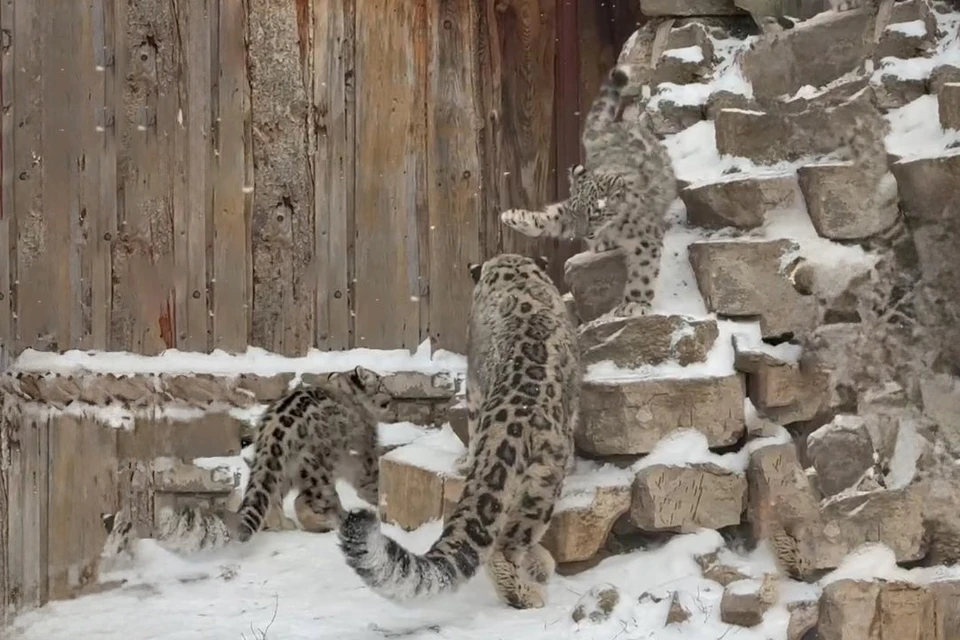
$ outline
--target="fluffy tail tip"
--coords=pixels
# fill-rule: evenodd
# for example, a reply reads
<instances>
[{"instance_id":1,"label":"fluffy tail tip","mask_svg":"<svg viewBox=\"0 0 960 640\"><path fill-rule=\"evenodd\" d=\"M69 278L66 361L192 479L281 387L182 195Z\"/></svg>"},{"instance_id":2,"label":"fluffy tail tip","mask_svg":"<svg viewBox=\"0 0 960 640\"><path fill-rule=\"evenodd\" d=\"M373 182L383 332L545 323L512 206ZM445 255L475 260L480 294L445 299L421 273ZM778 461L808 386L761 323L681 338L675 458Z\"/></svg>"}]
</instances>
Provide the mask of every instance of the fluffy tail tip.
<instances>
[{"instance_id":1,"label":"fluffy tail tip","mask_svg":"<svg viewBox=\"0 0 960 640\"><path fill-rule=\"evenodd\" d=\"M354 566L370 552L369 543L371 535L377 532L379 528L379 520L377 515L374 511L367 509L357 509L349 512L340 525L338 534L341 549L350 565Z\"/></svg>"},{"instance_id":2,"label":"fluffy tail tip","mask_svg":"<svg viewBox=\"0 0 960 640\"><path fill-rule=\"evenodd\" d=\"M611 70L610 74L610 78L615 87L624 87L629 81L630 77L629 68L625 65L618 65Z\"/></svg>"}]
</instances>

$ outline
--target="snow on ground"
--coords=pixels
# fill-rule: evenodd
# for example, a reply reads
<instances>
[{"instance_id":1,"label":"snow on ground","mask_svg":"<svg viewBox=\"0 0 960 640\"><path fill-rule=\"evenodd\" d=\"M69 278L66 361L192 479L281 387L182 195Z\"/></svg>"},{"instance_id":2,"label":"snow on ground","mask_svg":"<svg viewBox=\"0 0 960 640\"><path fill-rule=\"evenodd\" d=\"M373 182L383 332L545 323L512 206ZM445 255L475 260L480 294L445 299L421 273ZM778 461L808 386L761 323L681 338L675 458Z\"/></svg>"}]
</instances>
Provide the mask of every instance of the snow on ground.
<instances>
[{"instance_id":1,"label":"snow on ground","mask_svg":"<svg viewBox=\"0 0 960 640\"><path fill-rule=\"evenodd\" d=\"M185 559L168 553L149 540L139 542L140 564L111 578L123 576L129 581L120 589L69 601L56 602L18 618L7 636L17 640L90 640L124 638L131 640L236 640L266 637L287 640L373 640L384 638L478 640L522 638L526 640L603 640L644 638L698 640L735 637L741 640L765 640L784 636L788 616L782 606L774 609L757 628L745 629L722 624L719 619L720 585L703 579L693 556L716 550L723 543L719 534L709 531L676 537L660 549L607 559L597 567L571 578L554 576L547 588L547 605L543 610L515 611L498 602L489 579L483 573L457 593L431 601L398 605L376 596L345 566L333 535L292 532L259 534L247 545ZM621 589L621 603L608 623L575 625L570 616L578 597L591 587L608 582ZM680 601L693 615L688 622L664 628L667 602L637 601L645 591L660 597L679 591ZM441 531L440 523L431 523L410 534L388 526L388 534L421 553Z\"/></svg>"}]
</instances>

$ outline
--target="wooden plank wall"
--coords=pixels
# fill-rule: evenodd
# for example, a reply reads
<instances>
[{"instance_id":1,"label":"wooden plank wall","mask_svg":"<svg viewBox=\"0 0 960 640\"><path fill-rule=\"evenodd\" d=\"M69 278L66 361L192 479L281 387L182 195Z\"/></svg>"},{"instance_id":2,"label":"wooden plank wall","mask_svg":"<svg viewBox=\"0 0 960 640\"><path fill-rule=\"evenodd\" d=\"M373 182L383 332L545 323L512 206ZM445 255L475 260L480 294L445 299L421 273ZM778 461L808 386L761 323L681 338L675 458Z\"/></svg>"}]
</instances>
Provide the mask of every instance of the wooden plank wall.
<instances>
[{"instance_id":1,"label":"wooden plank wall","mask_svg":"<svg viewBox=\"0 0 960 640\"><path fill-rule=\"evenodd\" d=\"M632 3L564 0L507 0L477 3L466 0L189 0L83 0L64 4L1 0L0 159L0 346L15 354L23 349L110 349L155 354L164 349L244 351L248 344L292 356L313 349L415 347L428 336L442 347L462 352L470 289L466 265L505 250L549 256L559 281L564 260L579 248L576 243L531 240L499 227L497 213L512 206L539 206L567 193L566 167L579 159L579 123L606 68L634 26Z\"/></svg>"}]
</instances>

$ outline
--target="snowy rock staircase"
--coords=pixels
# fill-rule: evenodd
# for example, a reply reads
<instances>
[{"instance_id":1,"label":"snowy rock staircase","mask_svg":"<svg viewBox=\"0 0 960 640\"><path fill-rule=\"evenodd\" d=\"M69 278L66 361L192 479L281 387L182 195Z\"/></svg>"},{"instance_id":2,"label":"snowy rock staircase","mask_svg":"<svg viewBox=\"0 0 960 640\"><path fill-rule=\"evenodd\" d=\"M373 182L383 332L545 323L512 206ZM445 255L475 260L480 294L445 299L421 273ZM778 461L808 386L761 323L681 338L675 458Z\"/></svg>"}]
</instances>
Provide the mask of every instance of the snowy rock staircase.
<instances>
[{"instance_id":1,"label":"snowy rock staircase","mask_svg":"<svg viewBox=\"0 0 960 640\"><path fill-rule=\"evenodd\" d=\"M778 34L743 37L752 27L729 1L704 0L640 3L652 17L625 46L619 61L631 64L641 85L638 109L648 115L670 151L681 188L676 223L667 235L654 315L614 321L601 317L617 303L627 274L620 251L574 256L565 267L568 308L579 325L585 373L575 472L570 476L546 541L564 571L582 570L610 554L635 548L634 539L706 528L749 532L749 539L770 544L782 576L811 582L836 567L867 541L886 545L894 563L938 562L950 556L943 532L960 540L960 527L932 513L929 489L912 477L926 443L915 432L902 388L856 389L852 401L837 389L832 366L853 348L848 335L864 331L850 299L852 288L867 279L889 235L905 218L925 281L945 292L959 291L954 269L960 226L960 13L941 4L918 0L881 3L880 12L823 13ZM789 602L790 640L796 640L818 625L823 638L859 638L850 617L859 605L869 620L890 615L893 599L912 597L930 608L898 613L943 640L960 636L942 631L944 616L957 616L956 583L910 588L840 580L818 600ZM467 440L463 406L451 409L451 428L436 436L437 457L400 448L383 469L382 518L411 528L445 516L463 484L451 465ZM726 586L724 619L749 627L777 600L764 585L704 557L703 574ZM809 358L801 346L812 335L830 345L835 361ZM853 133L860 136L859 156L842 154ZM940 389L938 398L960 399L959 384ZM406 499L392 486L417 487L417 499ZM881 637L905 637L891 621ZM872 601L855 599L866 588Z\"/></svg>"}]
</instances>

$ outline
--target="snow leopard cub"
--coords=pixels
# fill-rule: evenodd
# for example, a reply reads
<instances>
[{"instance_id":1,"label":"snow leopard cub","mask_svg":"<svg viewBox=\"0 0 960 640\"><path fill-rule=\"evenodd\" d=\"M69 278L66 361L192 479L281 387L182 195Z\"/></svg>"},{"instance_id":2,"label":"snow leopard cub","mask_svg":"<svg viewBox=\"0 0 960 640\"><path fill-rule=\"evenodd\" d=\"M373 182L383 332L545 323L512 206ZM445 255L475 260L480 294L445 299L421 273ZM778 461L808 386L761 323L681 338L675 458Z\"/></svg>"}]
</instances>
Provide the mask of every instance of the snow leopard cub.
<instances>
[{"instance_id":1,"label":"snow leopard cub","mask_svg":"<svg viewBox=\"0 0 960 640\"><path fill-rule=\"evenodd\" d=\"M501 600L518 609L543 607L543 585L554 571L554 560L540 542L550 522L573 452L573 436L578 415L581 374L576 334L557 288L535 259L504 253L470 269L475 284L468 328L467 404L470 409L471 463L462 494L439 539L423 556L411 553L381 532L378 518L372 511L351 511L338 532L347 562L371 589L391 600L423 598L457 590L485 564Z\"/></svg>"},{"instance_id":2,"label":"snow leopard cub","mask_svg":"<svg viewBox=\"0 0 960 640\"><path fill-rule=\"evenodd\" d=\"M587 116L583 136L586 162L569 169L570 196L567 200L549 205L542 211L515 209L501 213L501 223L526 235L572 238L586 237L589 249L598 252L621 248L626 258L627 279L620 303L610 312L612 316L625 317L650 313L659 274L667 211L677 196L676 178L668 153L654 133L645 114L635 121L624 120L622 93L630 79L626 67L618 66L611 70Z\"/></svg>"},{"instance_id":3,"label":"snow leopard cub","mask_svg":"<svg viewBox=\"0 0 960 640\"><path fill-rule=\"evenodd\" d=\"M239 515L237 539L243 543L260 529L271 504L279 501L291 487L300 490L295 502L297 516L306 530L316 532L328 531L338 526L342 509L334 484L338 477L351 481L362 499L377 505L379 448L378 437L378 421L385 419L391 396L382 389L380 375L359 366L352 371L330 373L322 384L298 387L272 403L259 421L254 458Z\"/></svg>"}]
</instances>

